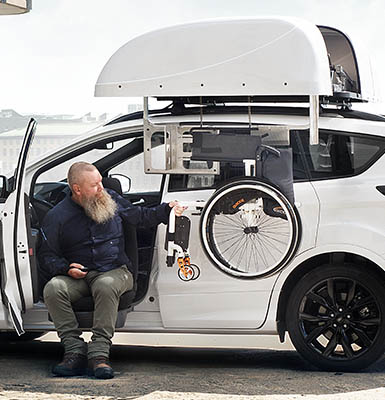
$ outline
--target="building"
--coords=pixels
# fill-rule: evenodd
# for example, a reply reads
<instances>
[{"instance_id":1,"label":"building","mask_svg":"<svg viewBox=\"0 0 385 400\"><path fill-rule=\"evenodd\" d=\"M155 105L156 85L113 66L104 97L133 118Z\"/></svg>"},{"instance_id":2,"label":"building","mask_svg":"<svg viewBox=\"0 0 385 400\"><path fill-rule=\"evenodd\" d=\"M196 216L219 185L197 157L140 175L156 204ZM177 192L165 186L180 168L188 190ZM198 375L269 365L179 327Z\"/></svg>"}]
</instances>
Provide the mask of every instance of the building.
<instances>
[{"instance_id":1,"label":"building","mask_svg":"<svg viewBox=\"0 0 385 400\"><path fill-rule=\"evenodd\" d=\"M58 115L54 116L34 115L23 116L12 110L0 110L0 174L4 174L14 169L17 163L22 143L26 128L31 117L33 117L38 123L35 138L29 154L29 160L32 160L51 150L60 146L73 139L77 136L94 128L106 122L106 114L96 118L88 114L80 118L74 118L68 115Z\"/></svg>"}]
</instances>

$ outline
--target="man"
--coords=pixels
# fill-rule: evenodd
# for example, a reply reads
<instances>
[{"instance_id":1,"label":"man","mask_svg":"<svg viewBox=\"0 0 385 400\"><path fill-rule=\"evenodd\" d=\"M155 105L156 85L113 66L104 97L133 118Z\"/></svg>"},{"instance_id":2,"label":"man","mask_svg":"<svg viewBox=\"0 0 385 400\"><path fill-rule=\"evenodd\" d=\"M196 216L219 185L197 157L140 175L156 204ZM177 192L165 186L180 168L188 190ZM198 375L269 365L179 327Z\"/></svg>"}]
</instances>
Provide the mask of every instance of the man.
<instances>
[{"instance_id":1,"label":"man","mask_svg":"<svg viewBox=\"0 0 385 400\"><path fill-rule=\"evenodd\" d=\"M113 191L103 188L100 172L91 164L84 162L77 162L71 166L68 172L68 183L72 193L46 214L42 227L43 242L39 252L40 267L43 279L49 282L44 287L44 301L52 318L64 348L64 359L51 370L56 376L72 376L86 374L88 358L88 372L97 378L104 379L112 378L115 374L109 363L109 353L115 326L120 296L125 292L133 288L133 276L131 272L132 265L124 251L122 216L134 225L154 226L162 222L167 223L170 211L173 207L177 216L181 215L184 209L175 202L165 203L153 208L136 207ZM91 342L87 345L81 337L81 333L71 303L91 294L95 303Z\"/></svg>"}]
</instances>

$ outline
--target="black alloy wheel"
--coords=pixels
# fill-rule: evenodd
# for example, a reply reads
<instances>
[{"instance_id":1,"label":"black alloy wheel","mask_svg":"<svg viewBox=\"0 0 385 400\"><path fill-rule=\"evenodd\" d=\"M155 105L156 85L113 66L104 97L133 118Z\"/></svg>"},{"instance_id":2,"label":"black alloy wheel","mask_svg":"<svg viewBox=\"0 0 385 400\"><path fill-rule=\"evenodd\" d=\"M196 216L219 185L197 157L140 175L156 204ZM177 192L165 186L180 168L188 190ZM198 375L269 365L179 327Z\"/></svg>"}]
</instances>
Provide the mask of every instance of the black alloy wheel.
<instances>
[{"instance_id":1,"label":"black alloy wheel","mask_svg":"<svg viewBox=\"0 0 385 400\"><path fill-rule=\"evenodd\" d=\"M306 274L295 287L289 300L286 316L287 327L292 341L297 350L307 361L324 370L341 371L356 371L367 367L376 361L385 353L385 291L381 279L363 266L349 265L345 264L340 266L324 265Z\"/></svg>"}]
</instances>

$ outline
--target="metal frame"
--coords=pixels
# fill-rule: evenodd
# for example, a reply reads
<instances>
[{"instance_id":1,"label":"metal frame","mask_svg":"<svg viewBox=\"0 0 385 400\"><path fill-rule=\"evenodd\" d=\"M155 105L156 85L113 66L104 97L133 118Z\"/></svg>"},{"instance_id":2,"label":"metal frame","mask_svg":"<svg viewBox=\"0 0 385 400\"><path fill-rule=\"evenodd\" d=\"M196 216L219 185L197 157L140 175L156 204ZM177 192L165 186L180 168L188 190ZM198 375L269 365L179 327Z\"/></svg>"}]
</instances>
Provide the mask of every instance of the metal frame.
<instances>
[{"instance_id":1,"label":"metal frame","mask_svg":"<svg viewBox=\"0 0 385 400\"><path fill-rule=\"evenodd\" d=\"M186 125L181 125L178 123L161 125L153 124L149 118L149 106L148 97L144 97L143 125L144 133L144 172L147 174L162 174L166 173L179 174L191 174L218 175L220 172L220 163L215 160L210 168L186 168L185 162L191 160L192 152L188 150L193 141L193 131L203 131L213 134L219 134L219 130L215 128L203 125L203 113L200 114L200 126ZM250 134L254 136L261 135L261 131L268 131L275 135L275 145L289 145L289 138L290 126L275 126L267 125L253 126L251 123L251 113L249 110L249 120ZM319 141L318 125L319 125L319 95L311 95L309 98L309 132L311 145L317 145ZM154 168L152 161L152 138L154 134L162 135L164 139L165 149L165 163L164 168ZM253 164L247 163L245 159L246 175L252 175L251 169Z\"/></svg>"},{"instance_id":2,"label":"metal frame","mask_svg":"<svg viewBox=\"0 0 385 400\"><path fill-rule=\"evenodd\" d=\"M192 135L191 130L196 130L197 126L191 126L175 124L158 125L152 124L148 118L148 98L145 96L144 101L143 126L144 130L144 171L148 174L161 174L165 173L182 174L209 174L218 175L220 172L220 162L214 162L211 168L194 169L185 167L184 162L191 160L192 152L187 150L185 145L190 145L192 142ZM152 151L151 142L152 136L157 133L164 134L165 152L165 169L153 168L151 151ZM217 129L209 128L204 128L206 132L214 133L218 133Z\"/></svg>"},{"instance_id":3,"label":"metal frame","mask_svg":"<svg viewBox=\"0 0 385 400\"><path fill-rule=\"evenodd\" d=\"M309 141L310 145L318 145L319 143L319 132L318 128L319 124L319 96L317 95L311 95L309 98L309 121L310 125L309 130L309 136L310 134Z\"/></svg>"}]
</instances>

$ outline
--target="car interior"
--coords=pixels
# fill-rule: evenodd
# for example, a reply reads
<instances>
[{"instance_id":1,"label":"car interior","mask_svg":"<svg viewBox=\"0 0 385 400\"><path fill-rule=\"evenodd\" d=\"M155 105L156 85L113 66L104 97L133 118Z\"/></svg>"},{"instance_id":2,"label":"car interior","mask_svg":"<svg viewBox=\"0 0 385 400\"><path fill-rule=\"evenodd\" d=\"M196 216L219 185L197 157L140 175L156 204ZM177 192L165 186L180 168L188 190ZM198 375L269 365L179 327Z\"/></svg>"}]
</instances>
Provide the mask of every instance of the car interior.
<instances>
[{"instance_id":1,"label":"car interior","mask_svg":"<svg viewBox=\"0 0 385 400\"><path fill-rule=\"evenodd\" d=\"M39 267L36 254L39 250L40 227L46 213L68 195L70 191L65 177L59 181L45 181L41 179L45 172L55 167L62 165L62 174L66 175L68 165L76 161L76 157L82 158L91 147L86 147L81 151L77 151L37 171L33 178L29 198L29 207L27 215L30 215L31 224L28 228L28 235L32 250L30 259L35 302L42 301L42 284L39 278ZM126 251L137 272L134 277L134 289L122 295L120 303L116 328L124 325L126 315L130 308L141 300L147 291L151 268L156 232L156 228L149 228L133 225L124 220L123 224L125 237ZM133 158L143 152L143 140L140 136L132 139L131 135L127 144L119 138L112 146L107 146L107 141L93 144L92 149L99 151L108 149L107 154L93 162L100 172L103 178L103 186L113 190L134 204L139 201L141 206L151 207L160 204L163 184L163 178L158 192L123 192L120 180L109 176L111 171L124 162ZM81 299L73 305L81 328L87 328L92 326L92 318L93 304L92 297ZM130 177L124 176L127 181ZM129 176L130 171L125 172Z\"/></svg>"}]
</instances>

